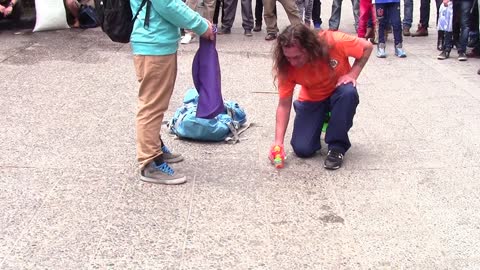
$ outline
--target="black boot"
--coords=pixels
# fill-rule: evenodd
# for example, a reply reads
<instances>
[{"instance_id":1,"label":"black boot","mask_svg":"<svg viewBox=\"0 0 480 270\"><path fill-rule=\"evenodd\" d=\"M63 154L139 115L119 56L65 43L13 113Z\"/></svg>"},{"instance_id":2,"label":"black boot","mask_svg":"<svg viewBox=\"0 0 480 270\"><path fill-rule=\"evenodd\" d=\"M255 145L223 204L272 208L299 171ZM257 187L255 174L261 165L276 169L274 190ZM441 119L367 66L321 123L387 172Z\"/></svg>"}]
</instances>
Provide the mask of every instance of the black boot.
<instances>
[{"instance_id":1,"label":"black boot","mask_svg":"<svg viewBox=\"0 0 480 270\"><path fill-rule=\"evenodd\" d=\"M438 31L437 44L437 50L442 51L444 50L444 31L440 30Z\"/></svg>"},{"instance_id":2,"label":"black boot","mask_svg":"<svg viewBox=\"0 0 480 270\"><path fill-rule=\"evenodd\" d=\"M253 29L254 32L260 32L262 28L262 23L261 21L257 21L256 20L255 25Z\"/></svg>"}]
</instances>

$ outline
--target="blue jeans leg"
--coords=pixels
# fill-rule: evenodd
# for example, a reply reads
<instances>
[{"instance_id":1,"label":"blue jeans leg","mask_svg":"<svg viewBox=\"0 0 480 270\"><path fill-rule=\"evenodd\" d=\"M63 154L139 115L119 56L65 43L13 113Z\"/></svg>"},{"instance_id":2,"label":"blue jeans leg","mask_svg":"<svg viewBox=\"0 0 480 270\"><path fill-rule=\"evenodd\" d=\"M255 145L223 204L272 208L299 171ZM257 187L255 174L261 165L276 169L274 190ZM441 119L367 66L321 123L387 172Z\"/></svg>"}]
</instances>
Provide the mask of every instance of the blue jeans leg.
<instances>
[{"instance_id":1,"label":"blue jeans leg","mask_svg":"<svg viewBox=\"0 0 480 270\"><path fill-rule=\"evenodd\" d=\"M403 26L409 28L411 28L413 21L413 0L405 0L404 3L404 13Z\"/></svg>"},{"instance_id":2,"label":"blue jeans leg","mask_svg":"<svg viewBox=\"0 0 480 270\"><path fill-rule=\"evenodd\" d=\"M430 14L430 0L421 0L420 3L420 23L422 27L428 27Z\"/></svg>"},{"instance_id":3,"label":"blue jeans leg","mask_svg":"<svg viewBox=\"0 0 480 270\"><path fill-rule=\"evenodd\" d=\"M402 31L401 21L400 14L400 3L389 3L388 6L388 13L387 11L389 22L391 23L393 30L394 40L394 44L397 45L403 42Z\"/></svg>"},{"instance_id":4,"label":"blue jeans leg","mask_svg":"<svg viewBox=\"0 0 480 270\"><path fill-rule=\"evenodd\" d=\"M341 12L342 0L333 0L332 3L332 9L331 16L329 20L329 29L334 30L338 30L340 22L341 16Z\"/></svg>"},{"instance_id":5,"label":"blue jeans leg","mask_svg":"<svg viewBox=\"0 0 480 270\"><path fill-rule=\"evenodd\" d=\"M375 9L377 22L378 34L378 43L385 43L385 29L386 25L388 22L388 15L387 4L383 3L381 4L375 4Z\"/></svg>"},{"instance_id":6,"label":"blue jeans leg","mask_svg":"<svg viewBox=\"0 0 480 270\"><path fill-rule=\"evenodd\" d=\"M468 37L470 24L469 23L470 15L470 11L472 7L472 2L468 1L457 1L455 2L454 3L454 9L456 6L459 10L460 19L459 17L461 31L459 39L460 47L458 48L458 52L461 53L465 53L468 41Z\"/></svg>"},{"instance_id":7,"label":"blue jeans leg","mask_svg":"<svg viewBox=\"0 0 480 270\"><path fill-rule=\"evenodd\" d=\"M359 103L359 98L357 90L351 83L337 87L334 93L329 99L330 103L331 116L328 127L326 131L325 141L328 145L328 149L334 149L344 154L351 146L348 135L348 132L353 124L353 118L356 112L356 109Z\"/></svg>"},{"instance_id":8,"label":"blue jeans leg","mask_svg":"<svg viewBox=\"0 0 480 270\"><path fill-rule=\"evenodd\" d=\"M292 135L291 142L292 147L296 155L300 157L309 157L315 154L316 151L320 150L321 146L320 141L320 137L325 116L328 111L329 100L317 102L301 101L296 100L293 104L296 113Z\"/></svg>"}]
</instances>

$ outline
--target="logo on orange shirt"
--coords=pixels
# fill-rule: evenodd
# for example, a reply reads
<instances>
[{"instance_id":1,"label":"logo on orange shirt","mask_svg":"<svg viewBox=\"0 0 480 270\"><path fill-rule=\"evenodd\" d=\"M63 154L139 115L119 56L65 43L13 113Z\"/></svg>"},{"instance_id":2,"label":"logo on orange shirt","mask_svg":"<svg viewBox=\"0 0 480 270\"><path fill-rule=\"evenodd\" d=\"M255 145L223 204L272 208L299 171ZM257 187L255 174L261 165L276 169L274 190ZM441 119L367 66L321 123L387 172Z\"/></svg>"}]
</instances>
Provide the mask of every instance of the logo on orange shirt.
<instances>
[{"instance_id":1,"label":"logo on orange shirt","mask_svg":"<svg viewBox=\"0 0 480 270\"><path fill-rule=\"evenodd\" d=\"M334 59L330 59L329 63L332 68L336 68L339 62L337 61L339 60Z\"/></svg>"}]
</instances>

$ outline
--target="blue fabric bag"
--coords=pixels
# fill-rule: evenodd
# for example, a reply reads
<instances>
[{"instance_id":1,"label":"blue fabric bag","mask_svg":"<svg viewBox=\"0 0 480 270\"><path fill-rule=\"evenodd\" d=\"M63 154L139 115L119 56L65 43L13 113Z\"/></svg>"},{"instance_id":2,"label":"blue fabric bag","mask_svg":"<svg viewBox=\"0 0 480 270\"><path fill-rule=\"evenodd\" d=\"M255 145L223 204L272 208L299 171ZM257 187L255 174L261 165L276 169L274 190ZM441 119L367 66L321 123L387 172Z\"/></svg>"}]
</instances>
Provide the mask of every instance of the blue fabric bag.
<instances>
[{"instance_id":1,"label":"blue fabric bag","mask_svg":"<svg viewBox=\"0 0 480 270\"><path fill-rule=\"evenodd\" d=\"M199 96L195 88L193 88L188 90L183 100L184 105L177 109L172 119L169 121L168 125L170 132L181 138L203 141L225 141L235 143L239 141L239 129L246 124L247 120L245 112L236 102L228 101L223 104L221 113L210 119L196 117L198 106Z\"/></svg>"}]
</instances>

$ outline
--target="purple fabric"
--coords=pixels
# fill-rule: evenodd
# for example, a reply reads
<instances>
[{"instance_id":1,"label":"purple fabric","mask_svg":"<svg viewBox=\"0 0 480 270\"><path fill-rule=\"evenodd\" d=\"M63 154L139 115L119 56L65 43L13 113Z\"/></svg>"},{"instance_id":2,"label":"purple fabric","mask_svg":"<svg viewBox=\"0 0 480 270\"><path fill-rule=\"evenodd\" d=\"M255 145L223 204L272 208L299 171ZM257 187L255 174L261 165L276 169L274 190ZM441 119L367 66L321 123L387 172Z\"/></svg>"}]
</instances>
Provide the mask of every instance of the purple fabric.
<instances>
[{"instance_id":1,"label":"purple fabric","mask_svg":"<svg viewBox=\"0 0 480 270\"><path fill-rule=\"evenodd\" d=\"M208 40L200 37L200 46L193 60L192 72L194 84L199 94L199 98L196 116L200 118L205 118L209 119L213 118L224 111L224 106L221 91L221 76L218 55L215 45L215 41Z\"/></svg>"}]
</instances>

